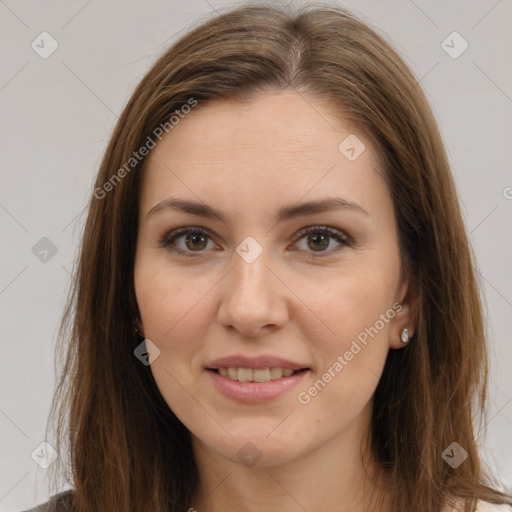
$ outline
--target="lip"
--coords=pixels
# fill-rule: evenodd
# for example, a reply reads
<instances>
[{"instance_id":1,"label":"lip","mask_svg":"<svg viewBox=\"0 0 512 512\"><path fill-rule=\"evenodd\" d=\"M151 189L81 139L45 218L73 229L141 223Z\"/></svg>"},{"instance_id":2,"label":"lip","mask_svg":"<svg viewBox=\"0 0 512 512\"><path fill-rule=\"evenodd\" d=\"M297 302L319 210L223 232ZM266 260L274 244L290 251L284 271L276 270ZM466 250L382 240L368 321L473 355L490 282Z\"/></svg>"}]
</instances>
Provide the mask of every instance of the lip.
<instances>
[{"instance_id":1,"label":"lip","mask_svg":"<svg viewBox=\"0 0 512 512\"><path fill-rule=\"evenodd\" d=\"M242 403L259 403L269 401L285 393L297 385L306 375L310 373L310 370L304 370L287 377L283 377L273 380L265 382L241 382L232 380L219 374L211 368L205 368L205 373L212 379L215 386L224 396ZM239 367L252 367L242 365ZM276 367L281 366L281 364L273 366ZM220 367L230 367L228 366L217 366ZM285 366L284 367L291 368L291 366ZM305 368L303 366L296 369ZM220 364L220 361L215 364ZM230 363L233 366L237 366Z\"/></svg>"},{"instance_id":2,"label":"lip","mask_svg":"<svg viewBox=\"0 0 512 512\"><path fill-rule=\"evenodd\" d=\"M255 357L249 357L241 354L237 355L227 356L213 361L205 365L205 369L213 369L234 367L239 368L259 369L276 367L283 368L289 368L295 370L310 369L308 365L284 359L276 356L268 355L262 355Z\"/></svg>"}]
</instances>

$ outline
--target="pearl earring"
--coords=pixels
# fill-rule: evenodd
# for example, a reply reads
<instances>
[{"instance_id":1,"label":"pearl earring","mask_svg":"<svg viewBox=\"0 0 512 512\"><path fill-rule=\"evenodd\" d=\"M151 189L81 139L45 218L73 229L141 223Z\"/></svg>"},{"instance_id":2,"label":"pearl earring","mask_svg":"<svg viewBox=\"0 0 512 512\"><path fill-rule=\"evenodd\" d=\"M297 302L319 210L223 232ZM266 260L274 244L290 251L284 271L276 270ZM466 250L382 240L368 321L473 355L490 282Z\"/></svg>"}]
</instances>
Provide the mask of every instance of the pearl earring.
<instances>
[{"instance_id":1,"label":"pearl earring","mask_svg":"<svg viewBox=\"0 0 512 512\"><path fill-rule=\"evenodd\" d=\"M401 340L403 343L407 343L409 341L408 330L407 328L404 328L401 333Z\"/></svg>"}]
</instances>

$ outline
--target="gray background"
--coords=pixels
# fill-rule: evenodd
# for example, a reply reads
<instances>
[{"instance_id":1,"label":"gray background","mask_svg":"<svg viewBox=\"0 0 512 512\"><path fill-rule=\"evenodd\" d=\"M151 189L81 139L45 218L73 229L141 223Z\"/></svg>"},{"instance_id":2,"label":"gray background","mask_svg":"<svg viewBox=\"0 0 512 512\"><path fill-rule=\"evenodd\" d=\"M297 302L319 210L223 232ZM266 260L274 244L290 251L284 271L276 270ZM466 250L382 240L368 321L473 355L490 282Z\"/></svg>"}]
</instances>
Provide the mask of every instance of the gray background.
<instances>
[{"instance_id":1,"label":"gray background","mask_svg":"<svg viewBox=\"0 0 512 512\"><path fill-rule=\"evenodd\" d=\"M0 274L0 305L2 344L0 363L0 512L22 510L48 499L46 472L33 461L30 454L42 441L55 379L53 362L55 341L84 216L83 209L92 190L93 180L117 117L137 83L164 49L193 24L238 3L217 0L163 1L30 1L0 0L0 92L1 154L0 217L2 244ZM491 408L487 436L480 435L486 458L505 484L512 487L512 390L510 333L512 329L512 182L510 145L512 140L512 32L510 28L512 4L510 0L455 1L395 0L337 1L353 10L389 38L412 68L430 100L446 144L478 262L488 309L491 371ZM30 47L43 30L49 32L60 46L45 60ZM455 30L469 43L468 49L457 58L450 57L440 44ZM33 248L46 236L58 250L47 254L45 263ZM461 42L448 40L457 51Z\"/></svg>"}]
</instances>

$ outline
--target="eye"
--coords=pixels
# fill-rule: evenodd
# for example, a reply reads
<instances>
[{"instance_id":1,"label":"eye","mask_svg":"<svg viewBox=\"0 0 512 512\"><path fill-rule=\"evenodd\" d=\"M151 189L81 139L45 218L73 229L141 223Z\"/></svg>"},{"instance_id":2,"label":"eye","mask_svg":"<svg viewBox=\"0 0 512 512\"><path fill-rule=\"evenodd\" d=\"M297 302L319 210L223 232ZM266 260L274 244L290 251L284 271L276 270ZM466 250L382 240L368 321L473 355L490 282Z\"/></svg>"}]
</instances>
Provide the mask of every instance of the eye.
<instances>
[{"instance_id":1,"label":"eye","mask_svg":"<svg viewBox=\"0 0 512 512\"><path fill-rule=\"evenodd\" d=\"M349 237L340 231L326 226L311 226L303 230L299 235L299 240L306 238L306 247L316 249L306 254L306 257L313 258L323 257L324 253L331 254L351 245ZM337 248L327 251L326 250L331 244L331 239L334 239L339 245ZM316 253L323 253L321 254L314 254Z\"/></svg>"},{"instance_id":2,"label":"eye","mask_svg":"<svg viewBox=\"0 0 512 512\"><path fill-rule=\"evenodd\" d=\"M197 227L189 226L170 233L163 238L160 242L162 247L167 247L174 252L189 257L194 257L194 252L201 252L206 246L210 236L204 229ZM176 240L183 238L184 236L184 248L176 245Z\"/></svg>"},{"instance_id":3,"label":"eye","mask_svg":"<svg viewBox=\"0 0 512 512\"><path fill-rule=\"evenodd\" d=\"M323 257L323 252L329 254L351 245L350 238L340 231L326 226L311 226L299 232L298 241L305 238L307 247L314 250L310 251L306 249L297 249L306 251L306 257L313 258ZM195 257L197 253L202 253L207 247L209 240L213 242L208 232L202 228L198 227L189 226L181 228L166 235L160 241L161 246L186 257ZM339 244L338 248L325 251L331 244L331 239L333 239ZM184 237L183 244L181 247L175 242ZM318 255L314 253L322 253Z\"/></svg>"}]
</instances>

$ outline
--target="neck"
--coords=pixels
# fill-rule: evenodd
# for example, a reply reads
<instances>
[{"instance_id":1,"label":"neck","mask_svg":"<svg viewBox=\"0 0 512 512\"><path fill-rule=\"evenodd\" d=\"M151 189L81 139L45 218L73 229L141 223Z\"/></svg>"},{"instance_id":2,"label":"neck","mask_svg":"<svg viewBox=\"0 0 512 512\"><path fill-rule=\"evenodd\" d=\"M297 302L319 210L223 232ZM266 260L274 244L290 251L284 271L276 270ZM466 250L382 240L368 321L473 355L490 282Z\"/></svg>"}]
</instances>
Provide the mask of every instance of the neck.
<instances>
[{"instance_id":1,"label":"neck","mask_svg":"<svg viewBox=\"0 0 512 512\"><path fill-rule=\"evenodd\" d=\"M192 511L205 512L233 512L243 510L247 512L289 512L303 510L310 512L333 510L341 512L365 512L389 510L389 497L383 487L388 482L383 471L378 472L369 448L363 456L360 448L364 440L362 434L367 432L362 426L369 417L363 413L352 425L319 447L283 464L247 467L237 461L222 457L193 437L194 451L200 477L200 483Z\"/></svg>"}]
</instances>

